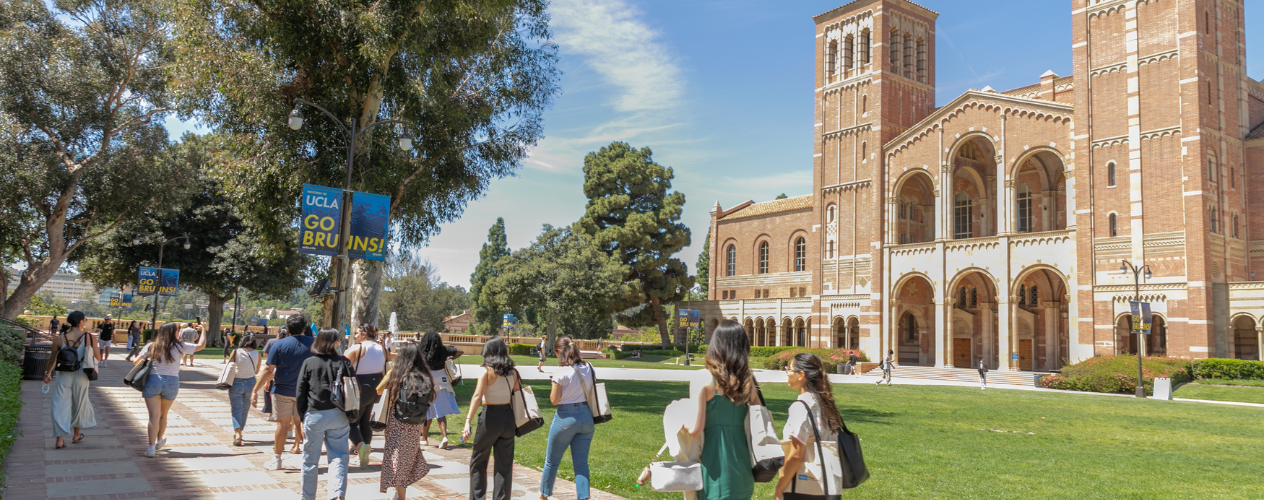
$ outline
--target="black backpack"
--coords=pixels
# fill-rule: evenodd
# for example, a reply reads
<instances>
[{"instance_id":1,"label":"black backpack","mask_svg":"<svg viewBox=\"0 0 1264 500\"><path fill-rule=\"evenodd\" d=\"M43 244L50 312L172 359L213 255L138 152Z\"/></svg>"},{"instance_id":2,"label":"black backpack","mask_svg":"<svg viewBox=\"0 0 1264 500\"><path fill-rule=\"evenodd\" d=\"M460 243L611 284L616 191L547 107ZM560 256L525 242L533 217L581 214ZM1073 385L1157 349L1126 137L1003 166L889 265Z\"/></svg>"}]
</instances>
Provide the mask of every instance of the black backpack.
<instances>
[{"instance_id":1,"label":"black backpack","mask_svg":"<svg viewBox=\"0 0 1264 500\"><path fill-rule=\"evenodd\" d=\"M77 349L88 335L85 333L74 346L70 345L67 337L63 334L63 344L57 354L55 370L63 372L74 372L82 369L82 360L79 356Z\"/></svg>"},{"instance_id":2,"label":"black backpack","mask_svg":"<svg viewBox=\"0 0 1264 500\"><path fill-rule=\"evenodd\" d=\"M413 387L411 382L407 379L400 383L398 396L393 409L393 417L402 423L414 425L423 424L426 420L426 415L430 407L433 396L433 390L423 393Z\"/></svg>"}]
</instances>

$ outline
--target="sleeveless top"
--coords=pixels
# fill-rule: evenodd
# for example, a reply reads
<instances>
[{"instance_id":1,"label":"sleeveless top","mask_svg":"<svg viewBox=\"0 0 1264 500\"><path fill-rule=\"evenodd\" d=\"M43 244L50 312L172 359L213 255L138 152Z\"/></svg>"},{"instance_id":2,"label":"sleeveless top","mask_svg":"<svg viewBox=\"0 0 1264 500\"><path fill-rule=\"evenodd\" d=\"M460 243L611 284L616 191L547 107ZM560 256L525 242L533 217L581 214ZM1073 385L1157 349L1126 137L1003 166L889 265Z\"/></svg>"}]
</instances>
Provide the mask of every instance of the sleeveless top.
<instances>
[{"instance_id":1,"label":"sleeveless top","mask_svg":"<svg viewBox=\"0 0 1264 500\"><path fill-rule=\"evenodd\" d=\"M376 342L370 341L365 341L347 349L344 355L348 355L354 352L360 352L359 359L354 365L357 375L364 375L379 374L384 372L386 367L386 359L385 352L381 345Z\"/></svg>"},{"instance_id":2,"label":"sleeveless top","mask_svg":"<svg viewBox=\"0 0 1264 500\"><path fill-rule=\"evenodd\" d=\"M754 483L751 467L749 441L746 435L745 424L749 409L748 404L736 404L718 393L706 404L706 414L701 461L703 476L703 487L696 498L703 500L720 500L749 499L753 497Z\"/></svg>"},{"instance_id":3,"label":"sleeveless top","mask_svg":"<svg viewBox=\"0 0 1264 500\"><path fill-rule=\"evenodd\" d=\"M485 388L483 399L483 404L510 404L512 389L514 387L516 375L512 374L504 377L496 375L496 379L489 387Z\"/></svg>"}]
</instances>

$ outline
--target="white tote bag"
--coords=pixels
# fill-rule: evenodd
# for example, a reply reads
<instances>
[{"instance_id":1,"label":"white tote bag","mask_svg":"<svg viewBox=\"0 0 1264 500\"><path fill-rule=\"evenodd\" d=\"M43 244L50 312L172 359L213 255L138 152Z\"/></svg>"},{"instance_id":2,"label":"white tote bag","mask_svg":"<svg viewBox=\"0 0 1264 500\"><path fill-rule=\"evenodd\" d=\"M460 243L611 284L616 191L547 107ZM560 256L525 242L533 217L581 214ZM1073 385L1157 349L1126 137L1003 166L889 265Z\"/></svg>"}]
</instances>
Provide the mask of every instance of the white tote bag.
<instances>
[{"instance_id":1,"label":"white tote bag","mask_svg":"<svg viewBox=\"0 0 1264 500\"><path fill-rule=\"evenodd\" d=\"M701 466L699 462L664 462L654 461L648 467L649 471L651 488L657 492L692 492L701 491L703 484ZM656 459L669 447L665 444L654 458Z\"/></svg>"},{"instance_id":2,"label":"white tote bag","mask_svg":"<svg viewBox=\"0 0 1264 500\"><path fill-rule=\"evenodd\" d=\"M761 391L759 397L760 405L750 405L747 417L745 421L745 430L750 446L752 473L756 482L769 482L776 478L778 471L784 464L784 452L779 438L774 427L771 412L764 404Z\"/></svg>"},{"instance_id":3,"label":"white tote bag","mask_svg":"<svg viewBox=\"0 0 1264 500\"><path fill-rule=\"evenodd\" d=\"M235 381L237 369L236 360L229 362L224 368L218 378L215 386L217 389L226 390L230 389L233 385Z\"/></svg>"},{"instance_id":4,"label":"white tote bag","mask_svg":"<svg viewBox=\"0 0 1264 500\"><path fill-rule=\"evenodd\" d=\"M506 377L502 377L511 385L511 408L515 417L516 435L520 437L542 427L544 423L537 400L531 387L524 385L517 391L512 390L513 385ZM519 381L521 377L516 377Z\"/></svg>"},{"instance_id":5,"label":"white tote bag","mask_svg":"<svg viewBox=\"0 0 1264 500\"><path fill-rule=\"evenodd\" d=\"M591 388L585 387L585 394L587 403L594 420L594 424L598 424L608 422L612 420L612 415L604 383L597 383L595 379L595 369L590 363L589 368L591 371ZM581 380L581 387L583 383Z\"/></svg>"}]
</instances>

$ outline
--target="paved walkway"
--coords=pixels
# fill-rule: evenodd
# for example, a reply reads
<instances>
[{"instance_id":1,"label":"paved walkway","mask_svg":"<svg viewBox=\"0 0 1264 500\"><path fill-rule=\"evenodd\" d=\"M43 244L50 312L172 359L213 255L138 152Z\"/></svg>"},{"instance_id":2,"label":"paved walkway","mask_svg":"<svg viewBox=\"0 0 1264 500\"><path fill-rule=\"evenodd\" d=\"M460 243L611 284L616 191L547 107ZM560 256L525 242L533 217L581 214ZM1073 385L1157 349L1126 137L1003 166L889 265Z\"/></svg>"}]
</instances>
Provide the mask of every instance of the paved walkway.
<instances>
[{"instance_id":1,"label":"paved walkway","mask_svg":"<svg viewBox=\"0 0 1264 500\"><path fill-rule=\"evenodd\" d=\"M55 450L50 416L51 396L40 394L41 380L22 382L23 407L18 428L19 435L5 463L7 487L1 496L6 500L48 499L69 500L140 498L266 500L298 497L301 455L285 454L286 470L265 471L263 465L272 455L273 424L252 409L245 430L245 447L232 447L232 430L227 392L213 388L222 365L202 359L195 368L185 368L181 375L181 391L168 417L167 444L154 459L141 456L147 447L147 412L138 392L120 382L131 365L117 359L102 370L102 377L91 385L90 399L96 409L97 427L84 430L84 441ZM429 446L424 453L432 471L407 491L409 499L468 499L468 447L444 451ZM349 469L348 499L387 499L394 493L379 493L382 436L376 435L372 467ZM539 471L515 465L513 498L538 498ZM554 493L557 498L574 498L574 484L558 478ZM329 498L324 490L325 461L323 457L317 499ZM617 499L621 497L593 490L593 499Z\"/></svg>"}]
</instances>

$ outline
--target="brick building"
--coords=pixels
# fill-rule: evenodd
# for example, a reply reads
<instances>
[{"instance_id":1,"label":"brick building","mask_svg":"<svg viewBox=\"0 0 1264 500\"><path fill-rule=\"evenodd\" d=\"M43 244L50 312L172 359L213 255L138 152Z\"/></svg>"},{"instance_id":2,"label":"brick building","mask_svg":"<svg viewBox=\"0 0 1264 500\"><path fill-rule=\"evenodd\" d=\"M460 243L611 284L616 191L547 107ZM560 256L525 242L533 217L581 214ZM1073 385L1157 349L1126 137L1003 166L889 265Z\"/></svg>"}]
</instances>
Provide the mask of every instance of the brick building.
<instances>
[{"instance_id":1,"label":"brick building","mask_svg":"<svg viewBox=\"0 0 1264 500\"><path fill-rule=\"evenodd\" d=\"M1047 371L1098 354L1144 353L1158 356L1259 358L1264 310L1264 236L1264 84L1246 77L1243 0L1072 0L1073 76L1045 73L1031 85L1007 91L971 90L941 107L935 108L935 12L906 0L858 0L816 16L814 192L798 197L712 209L710 300L680 306L702 310L709 330L725 317L744 323L755 345L858 347L875 357L891 348L901 364L969 367L984 359L992 368ZM1139 342L1129 329L1134 274L1119 271L1124 260L1151 271L1140 283L1140 296L1153 305L1154 334Z\"/></svg>"}]
</instances>

